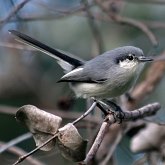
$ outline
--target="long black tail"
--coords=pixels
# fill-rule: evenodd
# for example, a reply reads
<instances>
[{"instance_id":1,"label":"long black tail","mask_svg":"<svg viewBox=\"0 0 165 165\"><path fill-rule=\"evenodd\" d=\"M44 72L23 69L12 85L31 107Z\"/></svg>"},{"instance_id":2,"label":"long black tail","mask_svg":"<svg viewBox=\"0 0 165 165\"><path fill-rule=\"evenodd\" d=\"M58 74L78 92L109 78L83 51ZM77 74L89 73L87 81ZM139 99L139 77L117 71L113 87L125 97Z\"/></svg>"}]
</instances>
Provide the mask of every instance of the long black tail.
<instances>
[{"instance_id":1,"label":"long black tail","mask_svg":"<svg viewBox=\"0 0 165 165\"><path fill-rule=\"evenodd\" d=\"M84 62L75 58L71 57L70 56L63 53L46 45L45 44L26 35L15 30L9 30L10 33L17 37L17 40L33 47L54 58L60 60L60 59L72 65L72 66L76 67L80 66L84 64Z\"/></svg>"}]
</instances>

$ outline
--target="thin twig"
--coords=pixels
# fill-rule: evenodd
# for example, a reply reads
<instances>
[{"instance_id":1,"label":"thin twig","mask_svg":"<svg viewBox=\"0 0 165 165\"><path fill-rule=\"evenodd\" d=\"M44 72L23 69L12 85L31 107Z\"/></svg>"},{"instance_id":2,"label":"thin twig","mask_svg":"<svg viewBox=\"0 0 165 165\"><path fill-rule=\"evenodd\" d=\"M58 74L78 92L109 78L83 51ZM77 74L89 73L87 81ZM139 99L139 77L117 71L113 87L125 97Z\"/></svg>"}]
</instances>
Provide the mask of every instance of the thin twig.
<instances>
[{"instance_id":1,"label":"thin twig","mask_svg":"<svg viewBox=\"0 0 165 165\"><path fill-rule=\"evenodd\" d=\"M15 138L16 139L13 139L10 141L6 143L2 146L0 148L0 154L6 151L7 149L8 151L8 147L9 148L16 145L21 142L26 140L32 137L32 134L28 132L29 133L26 133L20 136Z\"/></svg>"},{"instance_id":2,"label":"thin twig","mask_svg":"<svg viewBox=\"0 0 165 165\"><path fill-rule=\"evenodd\" d=\"M137 20L131 19L132 18L123 17L110 11L105 7L103 5L101 2L102 1L96 0L95 1L102 11L108 15L109 17L110 18L117 23L121 24L125 24L131 26L132 26L139 29L145 33L153 45L153 46L157 46L158 44L157 40L155 36L145 24Z\"/></svg>"},{"instance_id":3,"label":"thin twig","mask_svg":"<svg viewBox=\"0 0 165 165\"><path fill-rule=\"evenodd\" d=\"M20 22L29 21L44 20L55 19L62 18L67 16L67 17L69 16L80 12L80 13L84 11L85 9L83 4L83 6L79 6L75 8L72 8L67 10L63 10L55 9L50 7L45 4L44 3L44 7L48 9L50 11L52 11L50 12L55 14L49 14L45 15L41 14L42 15L36 15L28 13L28 16L26 13L25 15L23 14L19 16L19 19L15 19L12 17L8 20L6 21L9 22ZM0 24L6 19L5 17L3 20L0 20ZM91 5L93 4L89 5L89 6L93 6Z\"/></svg>"},{"instance_id":4,"label":"thin twig","mask_svg":"<svg viewBox=\"0 0 165 165\"><path fill-rule=\"evenodd\" d=\"M27 153L25 151L15 146L11 146L13 147L8 148L8 152L9 152L13 154L19 156L24 155ZM26 159L29 164L34 165L45 165L45 164L36 159L31 156L30 156ZM3 146L6 144L2 142L0 142L0 147L2 145Z\"/></svg>"},{"instance_id":5,"label":"thin twig","mask_svg":"<svg viewBox=\"0 0 165 165\"><path fill-rule=\"evenodd\" d=\"M30 21L45 20L50 20L59 19L70 15L75 14L78 16L83 17L88 17L88 15L80 9L78 12L78 10L74 13L72 13L68 11L68 15L65 14L65 11L63 15L62 12L64 11L59 11L62 13L60 14L52 14L42 15L38 15L30 14L21 16L21 19L17 20L19 19L10 18L12 19L8 20L8 22L26 22ZM161 28L165 28L165 24L164 22L156 21L149 21L139 20L135 20L142 23L146 25L146 26L151 28L152 29ZM93 19L101 21L110 22L110 23L114 23L114 21L113 21L107 17L103 15L98 14L100 13L96 13L92 15Z\"/></svg>"},{"instance_id":6,"label":"thin twig","mask_svg":"<svg viewBox=\"0 0 165 165\"><path fill-rule=\"evenodd\" d=\"M125 24L130 25L141 30L142 31L146 34L153 45L153 46L157 46L158 45L158 41L157 41L156 37L147 26L147 25L144 24L144 23L137 20L135 20L130 18L122 17L118 15L115 20L116 21L121 24Z\"/></svg>"},{"instance_id":7,"label":"thin twig","mask_svg":"<svg viewBox=\"0 0 165 165\"><path fill-rule=\"evenodd\" d=\"M41 148L47 144L52 140L56 138L58 134L58 132L55 134L41 145L37 147L33 150L28 153L27 154L20 157L19 158L13 165L17 165L18 164L28 157L36 152Z\"/></svg>"},{"instance_id":8,"label":"thin twig","mask_svg":"<svg viewBox=\"0 0 165 165\"><path fill-rule=\"evenodd\" d=\"M71 123L74 125L78 122L84 118L90 113L93 111L96 106L97 102L95 101L87 111L82 115L74 121Z\"/></svg>"},{"instance_id":9,"label":"thin twig","mask_svg":"<svg viewBox=\"0 0 165 165\"><path fill-rule=\"evenodd\" d=\"M58 15L68 16L68 15L83 11L85 10L85 6L84 5L80 3L81 4L74 6L76 7L67 7L67 9L62 9L58 7L52 6L51 6L47 4L43 1L34 1L34 4L35 2L38 6L39 5L45 9L47 9L49 12L54 13ZM92 1L88 3L89 7L95 6L94 5L93 1Z\"/></svg>"},{"instance_id":10,"label":"thin twig","mask_svg":"<svg viewBox=\"0 0 165 165\"><path fill-rule=\"evenodd\" d=\"M30 0L25 0L23 1L17 5L13 7L9 14L4 18L5 19L0 20L0 24L2 25L8 22L20 9L24 7L24 5L28 3Z\"/></svg>"},{"instance_id":11,"label":"thin twig","mask_svg":"<svg viewBox=\"0 0 165 165\"><path fill-rule=\"evenodd\" d=\"M55 14L41 15L30 15L30 14L29 12L27 17L27 15L21 16L19 14L19 20L17 19L9 19L8 22L11 21L9 22L13 22L20 21L18 22L25 21L30 21L41 20L45 20L54 19L61 18L78 13L79 12L83 12L85 9L84 5L81 5L67 9L68 10L62 10L58 8L51 7L44 3L40 1L33 1L35 2L39 5L47 9L50 12ZM89 7L91 7L95 4L91 3L90 2Z\"/></svg>"},{"instance_id":12,"label":"thin twig","mask_svg":"<svg viewBox=\"0 0 165 165\"><path fill-rule=\"evenodd\" d=\"M87 0L82 0L83 4L84 4L87 15L89 26L90 24L91 30L92 32L96 42L98 46L98 50L99 54L103 53L104 49L104 43L100 32L95 22L94 23L94 18L92 13L89 8L89 5Z\"/></svg>"},{"instance_id":13,"label":"thin twig","mask_svg":"<svg viewBox=\"0 0 165 165\"><path fill-rule=\"evenodd\" d=\"M19 21L20 22L29 21L44 20L48 20L61 18L67 16L78 13L80 16L84 16L89 17L89 15L88 15L83 12L85 9L85 7L83 6L77 6L79 7L68 9L70 10L61 10L52 8L48 9L52 11L56 14L42 15L31 15L29 14L24 16L20 16L20 19L13 19L13 17L12 17L6 21L8 22L15 22ZM145 22L143 20L141 21L136 21L138 22L142 22L142 23L147 25L151 28L165 28L165 24L162 22L153 21L149 21ZM95 14L92 15L92 19L98 20L111 21L111 20L106 18L106 17L99 15L95 13ZM129 2L142 3L150 3L150 0L148 1L131 1ZM155 2L155 4L164 3L165 3L165 1L161 1L157 2L158 1L152 1L153 3ZM7 17L2 20L0 20L0 24L4 21ZM45 3L44 6L44 7L49 8ZM94 4L90 4L89 7L92 7L93 5ZM40 2L36 2L39 3L40 5Z\"/></svg>"}]
</instances>

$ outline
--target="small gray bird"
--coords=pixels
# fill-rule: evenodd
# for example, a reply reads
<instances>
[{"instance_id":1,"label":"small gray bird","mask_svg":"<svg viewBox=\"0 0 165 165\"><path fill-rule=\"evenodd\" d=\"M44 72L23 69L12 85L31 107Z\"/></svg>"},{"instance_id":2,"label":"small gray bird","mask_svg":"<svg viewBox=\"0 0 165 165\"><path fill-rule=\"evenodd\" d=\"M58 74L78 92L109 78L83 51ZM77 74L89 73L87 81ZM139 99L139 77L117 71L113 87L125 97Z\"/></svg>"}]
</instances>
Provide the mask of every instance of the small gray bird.
<instances>
[{"instance_id":1,"label":"small gray bird","mask_svg":"<svg viewBox=\"0 0 165 165\"><path fill-rule=\"evenodd\" d=\"M57 82L69 82L71 87L75 93L77 97L82 97L84 98L93 97L97 99L113 98L121 95L128 91L132 87L136 80L145 62L152 61L153 59L145 57L142 50L136 47L130 46L126 46L117 48L106 52L88 61L84 61L76 57L74 57L56 49L54 49L34 39L24 34L14 30L8 31L15 36L17 40L31 46L44 53L58 60L57 61L64 70L66 74Z\"/></svg>"}]
</instances>

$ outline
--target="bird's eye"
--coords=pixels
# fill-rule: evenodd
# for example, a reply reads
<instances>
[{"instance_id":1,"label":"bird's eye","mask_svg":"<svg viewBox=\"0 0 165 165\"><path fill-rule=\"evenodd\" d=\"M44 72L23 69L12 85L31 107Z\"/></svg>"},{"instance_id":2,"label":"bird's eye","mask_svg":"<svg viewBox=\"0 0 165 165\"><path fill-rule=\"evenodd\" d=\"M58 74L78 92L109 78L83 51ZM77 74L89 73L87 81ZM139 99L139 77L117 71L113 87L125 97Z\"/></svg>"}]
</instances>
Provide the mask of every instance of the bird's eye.
<instances>
[{"instance_id":1,"label":"bird's eye","mask_svg":"<svg viewBox=\"0 0 165 165\"><path fill-rule=\"evenodd\" d=\"M129 54L127 57L127 59L131 61L134 60L134 54Z\"/></svg>"}]
</instances>

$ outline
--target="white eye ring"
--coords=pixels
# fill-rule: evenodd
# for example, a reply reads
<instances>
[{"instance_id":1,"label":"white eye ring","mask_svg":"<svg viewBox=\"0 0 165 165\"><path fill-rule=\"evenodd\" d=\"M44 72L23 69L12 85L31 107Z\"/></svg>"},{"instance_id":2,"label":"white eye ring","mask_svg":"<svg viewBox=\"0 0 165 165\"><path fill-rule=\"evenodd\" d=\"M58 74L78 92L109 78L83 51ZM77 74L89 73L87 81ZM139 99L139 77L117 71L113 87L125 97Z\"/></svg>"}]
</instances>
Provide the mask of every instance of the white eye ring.
<instances>
[{"instance_id":1,"label":"white eye ring","mask_svg":"<svg viewBox=\"0 0 165 165\"><path fill-rule=\"evenodd\" d=\"M127 59L131 61L134 60L134 55L133 54L129 54L127 57Z\"/></svg>"}]
</instances>

